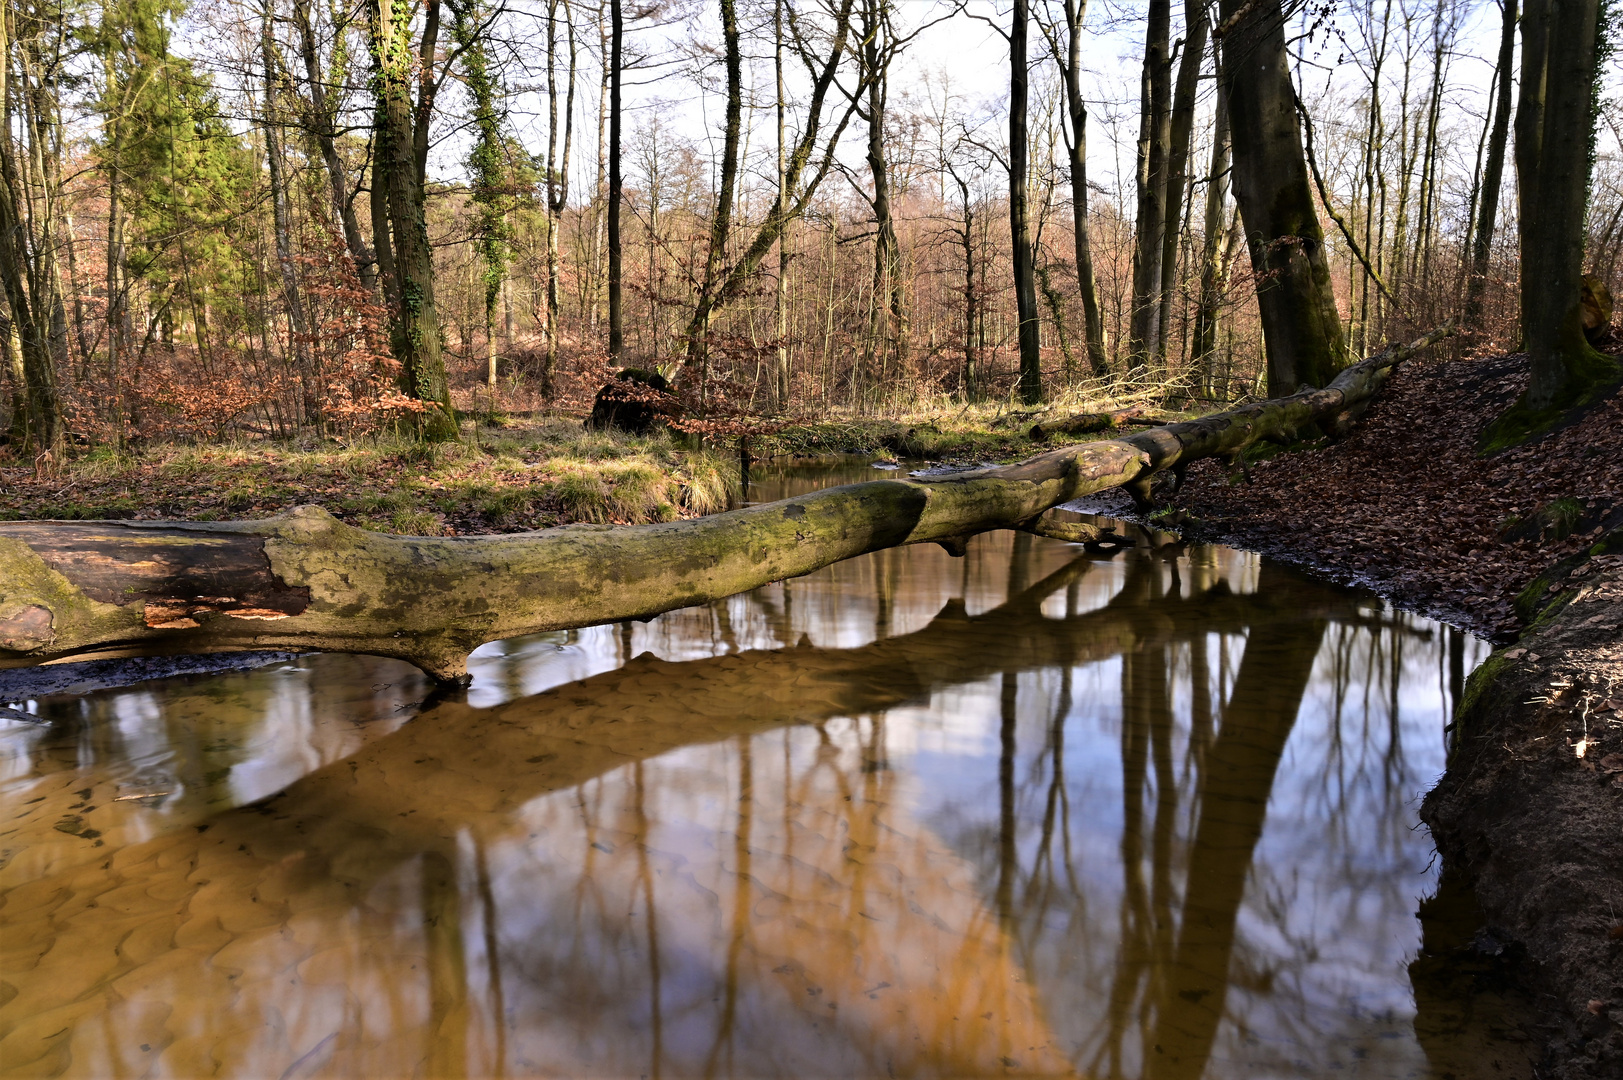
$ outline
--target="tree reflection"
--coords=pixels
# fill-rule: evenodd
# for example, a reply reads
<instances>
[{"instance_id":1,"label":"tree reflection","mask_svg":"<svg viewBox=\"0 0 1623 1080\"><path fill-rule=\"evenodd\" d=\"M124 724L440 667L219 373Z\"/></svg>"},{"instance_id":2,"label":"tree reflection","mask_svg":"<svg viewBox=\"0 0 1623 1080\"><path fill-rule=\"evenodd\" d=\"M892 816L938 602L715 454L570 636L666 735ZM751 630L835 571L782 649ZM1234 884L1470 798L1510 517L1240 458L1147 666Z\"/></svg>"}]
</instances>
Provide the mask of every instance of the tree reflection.
<instances>
[{"instance_id":1,"label":"tree reflection","mask_svg":"<svg viewBox=\"0 0 1623 1080\"><path fill-rule=\"evenodd\" d=\"M445 1076L557 1070L658 1075L1085 1073L1194 1079L1209 1067L1244 977L1278 961L1247 946L1241 914L1259 903L1258 851L1282 759L1311 684L1333 698L1333 737L1361 747L1369 733L1340 727L1368 686L1388 711L1384 798L1402 782L1395 691L1404 670L1403 626L1372 620L1360 598L1266 566L1249 592L1203 553L1143 552L1099 572L1094 559L1024 536L975 548L962 573L977 584L919 620L918 587L901 552L840 571L865 589L868 645L840 649L796 643L810 609L849 629L822 583L785 585L683 617L710 655L682 662L632 655L633 633L614 632L620 667L491 709L441 701L408 725L304 776L271 800L118 849L115 877L44 871L7 913L42 957L8 1008L25 1034L35 1013L68 1006L98 1017L56 1037L83 1063L160 1028L175 1073L231 1044L240 1059L274 1075L321 1045L332 1070ZM108 954L105 898L117 891L118 917L136 926L172 921L164 947ZM1107 716L1122 787L1101 799L1097 674L1109 670L1121 711ZM170 996L182 1021L156 1021L130 1007L129 979ZM985 734L988 746L922 773L910 763L932 746ZM1369 752L1338 748L1358 760L1331 811L1354 813ZM107 970L64 1000L65 966L94 955ZM229 1034L232 1015L287 1015L280 1033ZM1331 678L1312 683L1321 652Z\"/></svg>"}]
</instances>

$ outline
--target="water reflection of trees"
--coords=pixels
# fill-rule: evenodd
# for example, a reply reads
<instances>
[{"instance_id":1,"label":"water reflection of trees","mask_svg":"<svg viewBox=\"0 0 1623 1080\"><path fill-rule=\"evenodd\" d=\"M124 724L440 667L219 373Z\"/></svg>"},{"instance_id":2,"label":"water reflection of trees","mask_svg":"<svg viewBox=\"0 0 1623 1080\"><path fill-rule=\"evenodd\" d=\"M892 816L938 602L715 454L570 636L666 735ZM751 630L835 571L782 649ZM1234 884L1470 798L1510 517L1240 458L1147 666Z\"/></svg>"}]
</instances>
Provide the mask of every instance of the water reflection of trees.
<instances>
[{"instance_id":1,"label":"water reflection of trees","mask_svg":"<svg viewBox=\"0 0 1623 1080\"><path fill-rule=\"evenodd\" d=\"M1293 953L1254 945L1241 920L1272 920L1278 937L1300 934L1299 899L1256 857L1283 755L1310 685L1334 707L1328 733L1300 746L1324 781L1293 794L1287 812L1323 824L1357 816L1396 845L1390 799L1405 781L1397 688L1407 675L1405 620L1372 616L1356 598L1265 567L1252 592L1234 590L1239 574L1200 552L1181 563L1146 553L1105 569L1024 536L978 547L943 593L933 551L852 564L827 580L788 584L643 628L613 629L618 669L490 710L445 703L345 760L316 769L275 799L121 851L122 874L147 889L130 918L171 923L177 943L195 918L234 928L224 949L257 958L229 988L172 974L167 993L192 1012L189 1053L217 1044L229 1010L282 1010L283 1033L233 1045L281 1068L295 1059L356 1071L499 1072L564 1061L612 1072L755 1075L774 1071L875 1073L1021 1071L1197 1077L1228 1030L1287 1023L1292 1009L1265 1006L1292 974ZM919 817L933 802L901 760L915 751L903 714L930 708L950 687L996 694L993 798L953 793L957 826ZM1078 749L1097 737L1078 720L1078 678L1119 665L1119 823L1079 786ZM98 1060L146 1030L111 986L187 965L174 956L118 959L78 1003L109 1021L70 1033L78 1061ZM100 921L85 905L119 884L81 879L55 883L73 902L30 930L63 959L99 949ZM1378 885L1348 826L1329 840L1355 890ZM1083 838L1116 829L1115 859L1100 864ZM658 633L688 662L634 655ZM872 599L858 619L831 602L861 590ZM865 638L855 649L801 643L821 625L829 640ZM263 896L281 905L269 923L242 914ZM17 1001L46 999L47 963ZM208 863L208 890L184 868Z\"/></svg>"}]
</instances>

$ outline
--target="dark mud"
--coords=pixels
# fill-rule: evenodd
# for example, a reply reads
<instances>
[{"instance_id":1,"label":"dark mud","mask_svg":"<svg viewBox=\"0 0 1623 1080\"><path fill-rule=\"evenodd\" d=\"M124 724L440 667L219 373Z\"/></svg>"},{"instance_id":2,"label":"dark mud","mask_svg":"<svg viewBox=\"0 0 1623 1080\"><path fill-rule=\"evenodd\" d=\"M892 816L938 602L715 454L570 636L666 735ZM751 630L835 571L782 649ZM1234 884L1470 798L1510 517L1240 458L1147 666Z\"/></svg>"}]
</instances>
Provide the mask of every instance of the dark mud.
<instances>
[{"instance_id":1,"label":"dark mud","mask_svg":"<svg viewBox=\"0 0 1623 1080\"><path fill-rule=\"evenodd\" d=\"M1535 1029L1543 1044L1538 1076L1566 1080L1623 1077L1623 632L1623 553L1591 557L1560 586L1551 610L1532 625L1515 646L1496 653L1474 673L1455 719L1449 770L1424 802L1422 813L1445 860L1447 872L1468 877L1488 925L1483 930L1508 954L1525 953L1517 966L1528 980ZM1623 534L1612 533L1604 547L1623 549Z\"/></svg>"}]
</instances>

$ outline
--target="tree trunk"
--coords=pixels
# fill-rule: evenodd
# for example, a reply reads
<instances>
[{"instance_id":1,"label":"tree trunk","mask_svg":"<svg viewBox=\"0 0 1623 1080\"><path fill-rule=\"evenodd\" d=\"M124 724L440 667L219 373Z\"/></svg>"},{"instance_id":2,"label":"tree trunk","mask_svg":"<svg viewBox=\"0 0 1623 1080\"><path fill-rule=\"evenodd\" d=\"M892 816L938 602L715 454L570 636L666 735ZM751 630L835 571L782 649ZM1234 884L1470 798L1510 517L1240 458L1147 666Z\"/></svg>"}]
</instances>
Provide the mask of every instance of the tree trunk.
<instances>
[{"instance_id":1,"label":"tree trunk","mask_svg":"<svg viewBox=\"0 0 1623 1080\"><path fill-rule=\"evenodd\" d=\"M742 294L789 224L803 215L835 161L835 150L860 97L866 90L865 77L849 90L846 108L837 118L824 116L824 107L847 52L854 0L841 0L832 14L834 22L820 65L814 65L793 6L785 7L785 18L804 55L812 81L804 122L787 160L783 189L787 194L783 212L770 211L738 256L728 264L725 259L738 167L737 131L742 110L741 57L734 0L723 0L723 25L728 77L726 132L716 212L712 217L705 269L687 328L685 365L699 367L702 379L708 368L708 328L713 312ZM823 138L831 120L833 130Z\"/></svg>"},{"instance_id":2,"label":"tree trunk","mask_svg":"<svg viewBox=\"0 0 1623 1080\"><path fill-rule=\"evenodd\" d=\"M1009 176L1012 258L1018 322L1017 335L1019 347L1019 396L1025 404L1035 404L1042 399L1039 310L1037 305L1034 254L1029 218L1028 191L1028 125L1027 116L1029 80L1027 49L1030 21L1028 0L1014 0L1010 30Z\"/></svg>"},{"instance_id":3,"label":"tree trunk","mask_svg":"<svg viewBox=\"0 0 1623 1080\"><path fill-rule=\"evenodd\" d=\"M377 103L373 185L381 190L391 244L387 261L392 265L393 348L402 366L400 381L403 393L427 406L418 423L419 432L428 439L455 439L458 433L457 419L450 402L435 295L432 251L427 234L425 176L435 82L430 76L438 51L440 0L427 0L424 32L415 58L410 45L410 25L390 0L370 0L371 48L376 69L375 88ZM385 263L385 245L380 235L378 242L380 267ZM420 84L419 97L413 101L412 83ZM374 194L374 212L381 200Z\"/></svg>"},{"instance_id":4,"label":"tree trunk","mask_svg":"<svg viewBox=\"0 0 1623 1080\"><path fill-rule=\"evenodd\" d=\"M555 391L555 373L559 341L559 233L563 210L567 207L569 166L571 151L577 68L577 52L570 0L547 0L547 89L549 112L546 189L547 226L546 280L547 342L541 382L542 397L550 399ZM569 60L565 95L562 155L558 156L558 119L559 105L556 81L557 10L561 3L564 12Z\"/></svg>"},{"instance_id":5,"label":"tree trunk","mask_svg":"<svg viewBox=\"0 0 1623 1080\"><path fill-rule=\"evenodd\" d=\"M1146 39L1141 79L1141 114L1136 166L1137 206L1133 254L1132 295L1129 325L1128 364L1134 368L1151 364L1161 356L1160 296L1162 256L1167 228L1168 163L1171 138L1169 37L1170 31L1170 0L1149 0Z\"/></svg>"},{"instance_id":6,"label":"tree trunk","mask_svg":"<svg viewBox=\"0 0 1623 1080\"><path fill-rule=\"evenodd\" d=\"M1479 210L1475 235L1473 239L1462 325L1467 331L1480 329L1482 318L1482 297L1489 268L1510 119L1515 30L1517 22L1517 0L1503 0L1503 23L1496 71L1497 83L1493 122L1478 199Z\"/></svg>"},{"instance_id":7,"label":"tree trunk","mask_svg":"<svg viewBox=\"0 0 1623 1080\"><path fill-rule=\"evenodd\" d=\"M1194 338L1191 349L1192 362L1202 373L1202 378L1209 395L1216 389L1212 368L1212 359L1217 347L1220 311L1227 285L1228 267L1224 222L1229 183L1230 153L1229 119L1226 97L1220 85L1216 100L1211 163L1208 172L1203 227L1204 236L1200 292L1195 318Z\"/></svg>"},{"instance_id":8,"label":"tree trunk","mask_svg":"<svg viewBox=\"0 0 1623 1080\"><path fill-rule=\"evenodd\" d=\"M556 629L648 617L807 573L853 556L902 544L936 542L959 554L968 535L1012 527L1072 541L1099 540L1092 526L1037 520L1053 506L1108 487L1123 486L1144 506L1155 474L1210 455L1230 458L1262 438L1284 438L1306 425L1341 427L1406 356L1452 332L1447 329L1349 368L1328 387L1122 438L1046 452L1018 465L969 471L931 480L897 479L855 484L693 520L629 527L577 525L518 535L444 539L385 536L344 525L317 507L301 507L274 519L230 523L45 522L0 524L0 668L71 656L280 648L351 650L407 659L444 681L465 678L466 654L485 641Z\"/></svg>"},{"instance_id":9,"label":"tree trunk","mask_svg":"<svg viewBox=\"0 0 1623 1080\"><path fill-rule=\"evenodd\" d=\"M696 305L687 330L687 364L697 366L703 395L708 382L710 318L717 302L719 272L724 262L737 180L743 104L741 43L735 0L719 0L724 42L726 81L726 98L723 154L720 168L717 201L711 218L704 270Z\"/></svg>"},{"instance_id":10,"label":"tree trunk","mask_svg":"<svg viewBox=\"0 0 1623 1080\"><path fill-rule=\"evenodd\" d=\"M65 441L57 371L49 345L50 299L39 274L30 274L34 261L30 258L23 190L13 140L12 96L6 83L10 63L9 18L0 14L0 165L0 285L4 290L10 317L10 333L15 335L21 361L22 395L26 408L25 429L28 447L35 455L48 454L60 462Z\"/></svg>"},{"instance_id":11,"label":"tree trunk","mask_svg":"<svg viewBox=\"0 0 1623 1080\"><path fill-rule=\"evenodd\" d=\"M891 179L885 146L890 67L899 49L889 22L888 0L864 0L861 58L867 84L867 104L859 113L867 125L866 158L874 190L869 201L874 214L875 230L867 360L882 353L881 370L872 373L877 385L889 382L886 371L892 358L896 361L898 377L904 361L906 335L905 284L902 274L900 245L895 226L892 204Z\"/></svg>"},{"instance_id":12,"label":"tree trunk","mask_svg":"<svg viewBox=\"0 0 1623 1080\"><path fill-rule=\"evenodd\" d=\"M287 310L290 342L303 400L303 421L319 422L320 404L309 355L310 340L305 320L290 236L291 226L280 152L275 84L275 46L272 31L272 14L268 3L263 13L261 40L262 59L265 66L263 94L265 147L271 198L275 250Z\"/></svg>"},{"instance_id":13,"label":"tree trunk","mask_svg":"<svg viewBox=\"0 0 1623 1080\"><path fill-rule=\"evenodd\" d=\"M332 115L328 102L309 11L309 0L295 0L293 7L294 22L300 37L300 53L305 69L310 98L306 126L317 145L327 176L333 214L340 227L363 287L369 292L376 291L379 272L375 253L365 244L349 190L346 169L337 151Z\"/></svg>"},{"instance_id":14,"label":"tree trunk","mask_svg":"<svg viewBox=\"0 0 1623 1080\"><path fill-rule=\"evenodd\" d=\"M622 119L621 96L623 25L622 0L611 0L611 18L609 136L609 165L607 219L609 324L609 353L611 362L617 362L624 348L623 325L621 211L622 191ZM655 287L654 280L649 280L650 291Z\"/></svg>"},{"instance_id":15,"label":"tree trunk","mask_svg":"<svg viewBox=\"0 0 1623 1080\"><path fill-rule=\"evenodd\" d=\"M1193 130L1198 80L1206 47L1208 29L1207 8L1203 0L1185 0L1185 33L1171 110L1169 155L1167 161L1165 228L1160 262L1159 311L1157 318L1163 362L1167 356L1167 339L1172 321L1172 303L1178 288L1178 250L1184 209L1183 202Z\"/></svg>"},{"instance_id":16,"label":"tree trunk","mask_svg":"<svg viewBox=\"0 0 1623 1080\"><path fill-rule=\"evenodd\" d=\"M1228 99L1233 149L1233 187L1247 233L1266 348L1269 395L1276 397L1296 391L1299 386L1323 386L1346 361L1346 351L1323 239L1307 172L1286 48L1281 0L1221 0L1224 34L1221 77Z\"/></svg>"},{"instance_id":17,"label":"tree trunk","mask_svg":"<svg viewBox=\"0 0 1623 1080\"><path fill-rule=\"evenodd\" d=\"M1550 0L1528 0L1522 20L1522 83L1516 123L1516 153L1520 214L1523 343L1531 362L1531 382L1523 398L1487 430L1489 445L1549 427L1564 409L1581 403L1595 385L1616 379L1619 366L1589 347L1581 325L1580 283L1589 170L1588 144L1593 122L1598 0L1555 3Z\"/></svg>"},{"instance_id":18,"label":"tree trunk","mask_svg":"<svg viewBox=\"0 0 1623 1080\"><path fill-rule=\"evenodd\" d=\"M788 413L790 406L791 379L788 343L788 300L787 296L788 270L787 248L789 229L787 220L777 242L778 251L777 272L774 287L774 325L776 341L773 385L775 406L780 413ZM788 207L788 193L785 186L786 118L786 94L784 77L783 0L774 0L774 66L776 98L776 213L781 218L786 218Z\"/></svg>"},{"instance_id":19,"label":"tree trunk","mask_svg":"<svg viewBox=\"0 0 1623 1080\"><path fill-rule=\"evenodd\" d=\"M1109 370L1097 280L1093 263L1086 163L1086 133L1088 116L1081 90L1081 35L1087 0L1065 0L1064 10L1067 34L1064 57L1061 67L1071 131L1068 152L1073 214L1073 228L1077 275L1084 313L1084 331L1090 371L1097 378L1108 376Z\"/></svg>"}]
</instances>

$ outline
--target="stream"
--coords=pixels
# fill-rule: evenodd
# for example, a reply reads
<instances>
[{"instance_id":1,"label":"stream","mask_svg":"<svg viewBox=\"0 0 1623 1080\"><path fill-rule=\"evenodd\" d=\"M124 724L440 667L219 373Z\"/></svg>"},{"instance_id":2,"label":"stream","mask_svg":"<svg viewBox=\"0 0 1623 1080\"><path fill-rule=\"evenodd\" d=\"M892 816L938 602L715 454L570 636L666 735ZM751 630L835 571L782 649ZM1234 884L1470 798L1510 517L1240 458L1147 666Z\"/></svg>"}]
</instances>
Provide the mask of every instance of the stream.
<instances>
[{"instance_id":1,"label":"stream","mask_svg":"<svg viewBox=\"0 0 1623 1080\"><path fill-rule=\"evenodd\" d=\"M315 653L257 668L14 703L47 723L0 720L0 1075L81 1077L322 1076L840 1077L1049 1075L1183 1080L1270 1077L1445 1077L1453 1020L1417 992L1408 969L1422 949L1417 905L1438 887L1431 843L1415 811L1444 765L1447 715L1487 644L1359 593L1226 547L1136 548L1111 557L1022 533L979 535L961 560L932 545L892 550L656 620L493 642L473 654L471 688L442 696L408 664L372 657ZM756 469L749 498L761 501L887 473L852 464Z\"/></svg>"}]
</instances>

